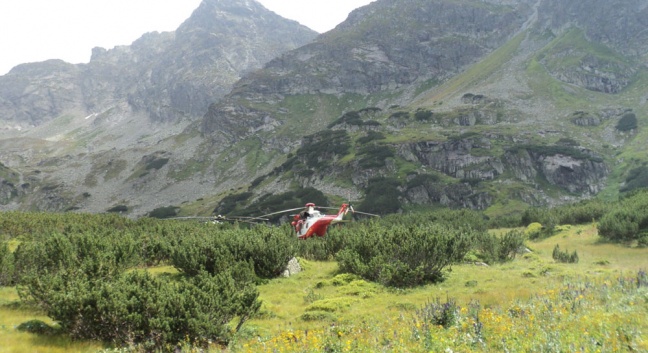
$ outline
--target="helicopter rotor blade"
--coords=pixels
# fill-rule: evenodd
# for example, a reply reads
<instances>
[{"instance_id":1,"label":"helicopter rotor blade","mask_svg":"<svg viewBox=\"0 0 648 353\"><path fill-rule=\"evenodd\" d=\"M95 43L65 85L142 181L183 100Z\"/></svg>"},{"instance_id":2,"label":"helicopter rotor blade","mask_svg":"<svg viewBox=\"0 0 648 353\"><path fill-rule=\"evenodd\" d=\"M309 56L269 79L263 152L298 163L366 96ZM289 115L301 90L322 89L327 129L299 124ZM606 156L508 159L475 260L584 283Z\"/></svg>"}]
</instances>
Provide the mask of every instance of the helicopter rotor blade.
<instances>
[{"instance_id":1,"label":"helicopter rotor blade","mask_svg":"<svg viewBox=\"0 0 648 353\"><path fill-rule=\"evenodd\" d=\"M220 216L223 218L235 220L242 220L240 221L246 220L248 221L253 220L266 221L270 220L267 218L248 216Z\"/></svg>"},{"instance_id":2,"label":"helicopter rotor blade","mask_svg":"<svg viewBox=\"0 0 648 353\"><path fill-rule=\"evenodd\" d=\"M297 208L280 211L267 214L257 217L258 218L263 218L274 215L286 213L298 210L302 210L304 208L302 207L298 208Z\"/></svg>"},{"instance_id":3,"label":"helicopter rotor blade","mask_svg":"<svg viewBox=\"0 0 648 353\"><path fill-rule=\"evenodd\" d=\"M194 216L185 216L183 217L177 217L163 218L166 220L183 220L200 219L204 219L208 220L215 219L215 217Z\"/></svg>"},{"instance_id":4,"label":"helicopter rotor blade","mask_svg":"<svg viewBox=\"0 0 648 353\"><path fill-rule=\"evenodd\" d=\"M376 217L380 217L380 215L364 212L354 210L353 206L349 203L350 210L352 213L356 213L371 216ZM318 206L315 208L326 209L332 209L337 210L340 208L338 207L330 207L322 206Z\"/></svg>"},{"instance_id":5,"label":"helicopter rotor blade","mask_svg":"<svg viewBox=\"0 0 648 353\"><path fill-rule=\"evenodd\" d=\"M373 214L364 212L356 211L352 212L355 213L365 215L376 217L380 217L380 215Z\"/></svg>"}]
</instances>

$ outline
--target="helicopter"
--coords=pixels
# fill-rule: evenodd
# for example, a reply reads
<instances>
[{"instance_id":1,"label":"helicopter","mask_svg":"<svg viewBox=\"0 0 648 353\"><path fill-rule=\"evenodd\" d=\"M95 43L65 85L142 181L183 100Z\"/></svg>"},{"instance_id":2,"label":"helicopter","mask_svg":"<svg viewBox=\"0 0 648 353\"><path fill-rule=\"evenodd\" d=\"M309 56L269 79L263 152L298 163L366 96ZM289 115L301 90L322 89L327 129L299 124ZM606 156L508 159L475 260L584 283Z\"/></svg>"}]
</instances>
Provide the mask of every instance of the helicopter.
<instances>
[{"instance_id":1,"label":"helicopter","mask_svg":"<svg viewBox=\"0 0 648 353\"><path fill-rule=\"evenodd\" d=\"M318 207L313 203L307 203L304 210L294 215L291 224L298 239L306 239L315 236L324 237L329 226L337 223L346 222L343 218L349 212L362 214L377 217L378 215L362 212L356 212L349 203L343 203L335 215L326 215L315 208L328 209L337 209L329 207ZM272 213L257 217L260 219L275 215L292 212L298 210L302 210L302 208L296 208Z\"/></svg>"},{"instance_id":2,"label":"helicopter","mask_svg":"<svg viewBox=\"0 0 648 353\"><path fill-rule=\"evenodd\" d=\"M377 215L364 212L355 211L350 203L343 203L340 208L317 206L314 203L310 202L303 208L294 208L271 213L256 217L231 217L220 215L208 217L196 217L192 216L184 217L174 217L168 219L181 220L202 220L206 223L217 224L222 224L228 222L233 222L253 224L259 224L266 223L270 221L269 217L301 210L301 212L294 214L291 225L298 239L306 239L315 236L324 237L330 225L349 221L342 218L350 211L355 214L360 214L375 217L380 217ZM338 209L336 215L325 215L317 209Z\"/></svg>"}]
</instances>

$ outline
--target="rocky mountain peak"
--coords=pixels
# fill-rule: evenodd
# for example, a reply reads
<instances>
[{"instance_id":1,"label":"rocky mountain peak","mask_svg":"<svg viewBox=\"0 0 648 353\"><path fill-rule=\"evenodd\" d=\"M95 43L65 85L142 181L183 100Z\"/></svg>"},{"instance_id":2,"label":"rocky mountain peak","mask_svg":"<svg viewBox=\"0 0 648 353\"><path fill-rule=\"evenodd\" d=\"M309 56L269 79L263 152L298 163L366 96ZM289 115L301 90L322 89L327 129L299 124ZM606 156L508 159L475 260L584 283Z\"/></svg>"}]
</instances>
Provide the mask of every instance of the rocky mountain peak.
<instances>
[{"instance_id":1,"label":"rocky mountain peak","mask_svg":"<svg viewBox=\"0 0 648 353\"><path fill-rule=\"evenodd\" d=\"M243 74L257 68L282 53L311 41L317 33L293 21L282 18L252 0L205 0L175 32L148 32L130 45L111 49L93 48L90 64L74 65L58 61L50 61L39 64L22 65L11 71L12 78L0 79L0 120L10 120L12 125L20 125L25 128L51 120L71 109L84 114L97 113L114 107L117 102L124 102L133 113L148 115L152 121L171 122L186 118L198 118L206 112L209 104L225 95ZM40 89L26 90L30 86L48 87L47 91Z\"/></svg>"},{"instance_id":2,"label":"rocky mountain peak","mask_svg":"<svg viewBox=\"0 0 648 353\"><path fill-rule=\"evenodd\" d=\"M69 133L49 133L47 122L32 145L0 139L0 160L8 167L1 173L0 203L55 210L73 207L99 212L115 206L137 216L158 207L196 202L202 210L215 209L208 203L240 190L253 199L299 187L317 189L331 196L370 200L371 188L388 189L389 203L440 204L453 207L494 208L500 212L519 211L522 205L553 205L605 193L645 169L631 170L648 162L640 152L646 137L646 54L648 50L648 0L377 0L352 12L344 23L321 35L270 12L254 0L207 0L173 33L148 33L131 45L108 50L96 48L88 66L55 62L27 65L0 79L0 118L28 118L39 123L50 117L57 132L70 125ZM97 127L88 133L79 125ZM48 75L47 67L59 70Z\"/></svg>"}]
</instances>

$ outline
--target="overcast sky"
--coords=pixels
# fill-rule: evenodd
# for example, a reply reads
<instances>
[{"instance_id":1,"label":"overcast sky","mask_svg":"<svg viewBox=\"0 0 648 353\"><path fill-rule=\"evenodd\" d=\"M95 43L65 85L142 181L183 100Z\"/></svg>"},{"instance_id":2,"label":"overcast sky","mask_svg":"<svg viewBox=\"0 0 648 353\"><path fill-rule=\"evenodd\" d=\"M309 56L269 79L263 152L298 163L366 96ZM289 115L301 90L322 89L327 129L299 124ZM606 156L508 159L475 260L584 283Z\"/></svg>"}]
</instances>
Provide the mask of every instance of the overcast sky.
<instances>
[{"instance_id":1,"label":"overcast sky","mask_svg":"<svg viewBox=\"0 0 648 353\"><path fill-rule=\"evenodd\" d=\"M153 31L173 31L197 8L202 0L0 0L0 75L4 75L13 67L21 63L36 62L52 59L60 59L73 63L88 63L92 48L99 47L110 49L117 45L128 45L145 33ZM349 12L358 7L368 4L374 0L257 0L267 8L284 17L292 19L320 33L328 31L346 19Z\"/></svg>"}]
</instances>

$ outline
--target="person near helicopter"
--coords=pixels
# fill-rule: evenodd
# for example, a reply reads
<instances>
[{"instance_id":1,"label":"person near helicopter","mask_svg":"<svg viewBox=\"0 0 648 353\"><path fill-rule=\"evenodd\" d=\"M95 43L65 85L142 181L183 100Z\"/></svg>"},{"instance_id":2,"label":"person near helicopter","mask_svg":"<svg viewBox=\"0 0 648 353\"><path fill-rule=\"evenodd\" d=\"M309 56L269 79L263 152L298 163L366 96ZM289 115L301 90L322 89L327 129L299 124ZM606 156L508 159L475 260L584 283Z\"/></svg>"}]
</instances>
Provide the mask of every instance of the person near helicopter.
<instances>
[{"instance_id":1,"label":"person near helicopter","mask_svg":"<svg viewBox=\"0 0 648 353\"><path fill-rule=\"evenodd\" d=\"M293 222L293 225L298 233L306 222L308 218L315 217L321 217L321 214L319 210L315 210L315 206L316 207L314 203L307 203L305 206L305 210L299 213L299 219L295 222Z\"/></svg>"},{"instance_id":2,"label":"person near helicopter","mask_svg":"<svg viewBox=\"0 0 648 353\"><path fill-rule=\"evenodd\" d=\"M305 206L305 210L300 213L300 219L305 220L310 217L317 217L321 216L321 215L320 211L316 210L315 209L315 204L313 203L307 203Z\"/></svg>"}]
</instances>

